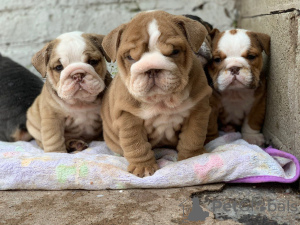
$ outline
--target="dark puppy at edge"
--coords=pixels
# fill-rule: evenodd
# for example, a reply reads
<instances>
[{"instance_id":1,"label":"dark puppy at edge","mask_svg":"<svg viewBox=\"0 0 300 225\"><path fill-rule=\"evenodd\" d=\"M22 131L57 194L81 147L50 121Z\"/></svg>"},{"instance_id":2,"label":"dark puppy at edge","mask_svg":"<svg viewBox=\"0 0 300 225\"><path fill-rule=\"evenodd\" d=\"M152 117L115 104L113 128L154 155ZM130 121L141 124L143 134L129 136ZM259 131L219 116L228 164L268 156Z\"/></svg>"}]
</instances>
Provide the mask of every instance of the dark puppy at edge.
<instances>
[{"instance_id":1,"label":"dark puppy at edge","mask_svg":"<svg viewBox=\"0 0 300 225\"><path fill-rule=\"evenodd\" d=\"M26 112L41 91L43 84L42 80L40 79L21 65L11 60L10 58L2 56L0 55L0 140L10 142L22 140L23 141L28 141L32 138L27 131L26 126Z\"/></svg>"}]
</instances>

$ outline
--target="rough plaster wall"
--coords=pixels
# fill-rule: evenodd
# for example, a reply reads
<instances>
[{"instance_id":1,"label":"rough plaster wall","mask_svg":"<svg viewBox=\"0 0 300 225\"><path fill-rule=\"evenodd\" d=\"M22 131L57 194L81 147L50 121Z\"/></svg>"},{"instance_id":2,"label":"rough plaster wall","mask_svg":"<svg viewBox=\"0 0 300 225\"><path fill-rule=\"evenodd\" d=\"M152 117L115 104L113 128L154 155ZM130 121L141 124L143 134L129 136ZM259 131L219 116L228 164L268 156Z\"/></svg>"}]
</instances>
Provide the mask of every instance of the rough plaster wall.
<instances>
[{"instance_id":1,"label":"rough plaster wall","mask_svg":"<svg viewBox=\"0 0 300 225\"><path fill-rule=\"evenodd\" d=\"M38 0L1 0L0 5L0 22L1 26L0 37L0 52L4 55L11 57L37 74L30 62L32 55L43 47L45 43L53 39L62 33L77 30L102 34L106 34L114 28L123 23L127 22L138 12L144 10L160 9L175 14L193 14L201 17L220 29L227 29L231 27L235 24L235 0L213 0L209 1L203 0L170 0L166 1L160 0L88 0L84 1L76 0L46 0L42 1Z\"/></svg>"},{"instance_id":2,"label":"rough plaster wall","mask_svg":"<svg viewBox=\"0 0 300 225\"><path fill-rule=\"evenodd\" d=\"M239 5L241 18L239 22L239 27L269 34L271 37L271 56L269 57L268 76L268 93L266 118L264 128L264 133L269 142L274 146L294 154L300 159L300 94L299 89L300 81L299 77L300 69L300 0L242 0Z\"/></svg>"}]
</instances>

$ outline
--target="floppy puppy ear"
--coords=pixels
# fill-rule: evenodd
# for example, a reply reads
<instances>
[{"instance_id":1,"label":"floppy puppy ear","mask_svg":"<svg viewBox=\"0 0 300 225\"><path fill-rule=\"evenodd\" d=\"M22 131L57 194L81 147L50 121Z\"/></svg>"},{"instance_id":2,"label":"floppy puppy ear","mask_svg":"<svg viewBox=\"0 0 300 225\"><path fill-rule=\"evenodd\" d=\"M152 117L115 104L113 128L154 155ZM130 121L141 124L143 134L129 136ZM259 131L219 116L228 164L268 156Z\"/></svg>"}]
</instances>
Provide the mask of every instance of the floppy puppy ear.
<instances>
[{"instance_id":1,"label":"floppy puppy ear","mask_svg":"<svg viewBox=\"0 0 300 225\"><path fill-rule=\"evenodd\" d=\"M201 46L204 41L206 36L208 33L207 29L200 23L199 22L188 18L183 16L176 16L176 18L175 22L180 28L183 32L187 39L193 51L196 53L198 52Z\"/></svg>"},{"instance_id":2,"label":"floppy puppy ear","mask_svg":"<svg viewBox=\"0 0 300 225\"><path fill-rule=\"evenodd\" d=\"M84 34L82 35L87 37L85 38L87 38L92 42L94 46L96 46L99 51L101 51L101 52L104 56L107 62L110 62L111 60L109 56L107 55L102 46L103 38L104 40L105 35L94 34L92 33L86 33L88 34Z\"/></svg>"},{"instance_id":3,"label":"floppy puppy ear","mask_svg":"<svg viewBox=\"0 0 300 225\"><path fill-rule=\"evenodd\" d=\"M117 53L120 43L121 39L121 36L126 26L126 24L123 24L113 30L103 38L102 46L107 55L109 56L112 62L114 62L116 61Z\"/></svg>"},{"instance_id":4,"label":"floppy puppy ear","mask_svg":"<svg viewBox=\"0 0 300 225\"><path fill-rule=\"evenodd\" d=\"M47 65L49 61L49 57L51 53L53 45L52 42L49 42L39 51L33 56L31 61L36 70L41 74L44 79L46 76L47 69Z\"/></svg>"},{"instance_id":5,"label":"floppy puppy ear","mask_svg":"<svg viewBox=\"0 0 300 225\"><path fill-rule=\"evenodd\" d=\"M260 45L267 55L270 55L270 39L271 39L269 35L262 33L255 32L251 32L251 33L258 41Z\"/></svg>"},{"instance_id":6,"label":"floppy puppy ear","mask_svg":"<svg viewBox=\"0 0 300 225\"><path fill-rule=\"evenodd\" d=\"M214 29L209 33L209 37L210 35L212 42L213 40L220 32L219 30L215 28L216 29Z\"/></svg>"},{"instance_id":7,"label":"floppy puppy ear","mask_svg":"<svg viewBox=\"0 0 300 225\"><path fill-rule=\"evenodd\" d=\"M107 71L105 77L104 82L107 88L109 86L113 78L112 78L111 74Z\"/></svg>"}]
</instances>

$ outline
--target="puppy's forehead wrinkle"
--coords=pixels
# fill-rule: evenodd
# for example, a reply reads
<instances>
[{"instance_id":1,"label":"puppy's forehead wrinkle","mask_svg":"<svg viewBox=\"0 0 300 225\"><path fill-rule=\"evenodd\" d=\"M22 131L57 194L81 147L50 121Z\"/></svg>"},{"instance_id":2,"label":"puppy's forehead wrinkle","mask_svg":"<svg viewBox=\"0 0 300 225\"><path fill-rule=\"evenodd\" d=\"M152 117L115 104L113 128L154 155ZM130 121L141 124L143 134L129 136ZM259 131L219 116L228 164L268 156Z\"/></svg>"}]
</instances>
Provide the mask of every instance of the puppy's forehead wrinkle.
<instances>
[{"instance_id":1,"label":"puppy's forehead wrinkle","mask_svg":"<svg viewBox=\"0 0 300 225\"><path fill-rule=\"evenodd\" d=\"M233 34L229 31L226 31L219 41L218 45L218 49L223 52L228 56L226 57L238 57L240 56L251 47L251 42L246 30L238 29L237 29L235 34Z\"/></svg>"},{"instance_id":2,"label":"puppy's forehead wrinkle","mask_svg":"<svg viewBox=\"0 0 300 225\"><path fill-rule=\"evenodd\" d=\"M149 41L149 50L151 51L156 50L156 47L159 36L160 38L161 33L158 28L158 25L156 19L154 19L149 23L148 27Z\"/></svg>"}]
</instances>

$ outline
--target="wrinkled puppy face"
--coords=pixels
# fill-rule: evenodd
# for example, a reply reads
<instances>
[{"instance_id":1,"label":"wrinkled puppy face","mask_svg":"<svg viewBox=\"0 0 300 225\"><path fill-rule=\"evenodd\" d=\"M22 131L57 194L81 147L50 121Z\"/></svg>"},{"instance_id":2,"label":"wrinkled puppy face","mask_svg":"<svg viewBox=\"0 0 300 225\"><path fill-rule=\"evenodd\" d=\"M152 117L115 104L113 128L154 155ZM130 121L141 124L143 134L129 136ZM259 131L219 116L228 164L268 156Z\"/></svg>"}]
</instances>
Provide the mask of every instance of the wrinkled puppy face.
<instances>
[{"instance_id":1,"label":"wrinkled puppy face","mask_svg":"<svg viewBox=\"0 0 300 225\"><path fill-rule=\"evenodd\" d=\"M262 50L269 54L270 37L266 34L250 32L250 31L238 29L235 30L230 30L220 33L216 29L213 34L213 59L208 68L214 83L214 87L218 90L221 91L233 89L251 88L255 89L259 85L261 69L263 65Z\"/></svg>"},{"instance_id":2,"label":"wrinkled puppy face","mask_svg":"<svg viewBox=\"0 0 300 225\"><path fill-rule=\"evenodd\" d=\"M181 92L187 86L189 79L189 74L193 61L193 51L197 52L201 45L207 33L203 25L197 22L182 16L175 16L162 11L154 11L140 13L131 21L127 24L124 24L117 28L107 35L103 42L103 48L112 60L117 60L119 70L122 79L126 85L130 93L136 98L142 101L149 102L157 102L162 100L166 97ZM196 35L200 36L196 44ZM192 30L192 25L195 31Z\"/></svg>"},{"instance_id":3,"label":"wrinkled puppy face","mask_svg":"<svg viewBox=\"0 0 300 225\"><path fill-rule=\"evenodd\" d=\"M188 81L188 78L183 59L183 58L187 51L189 55L190 50L186 48L186 41L174 31L172 33L175 38L168 43L158 40L165 38L159 29L157 20L154 18L147 23L147 35L148 40L146 40L147 44L141 42L140 46L128 49L122 49L125 60L123 60L124 66L129 69L125 73L130 75L126 79L127 86L131 94L137 97L145 97L150 98L156 95L163 95L181 91L186 85ZM128 44L133 43L133 41L129 39ZM180 68L181 64L184 68ZM174 43L175 40L178 43Z\"/></svg>"},{"instance_id":4,"label":"wrinkled puppy face","mask_svg":"<svg viewBox=\"0 0 300 225\"><path fill-rule=\"evenodd\" d=\"M90 102L95 100L99 93L103 91L105 87L106 65L105 60L101 51L101 44L103 37L102 35L85 34L81 32L69 32L61 35L56 39L48 44L39 52L34 56L32 62L37 69L43 76L47 75L47 80L60 98L67 102L71 103L75 101Z\"/></svg>"}]
</instances>

